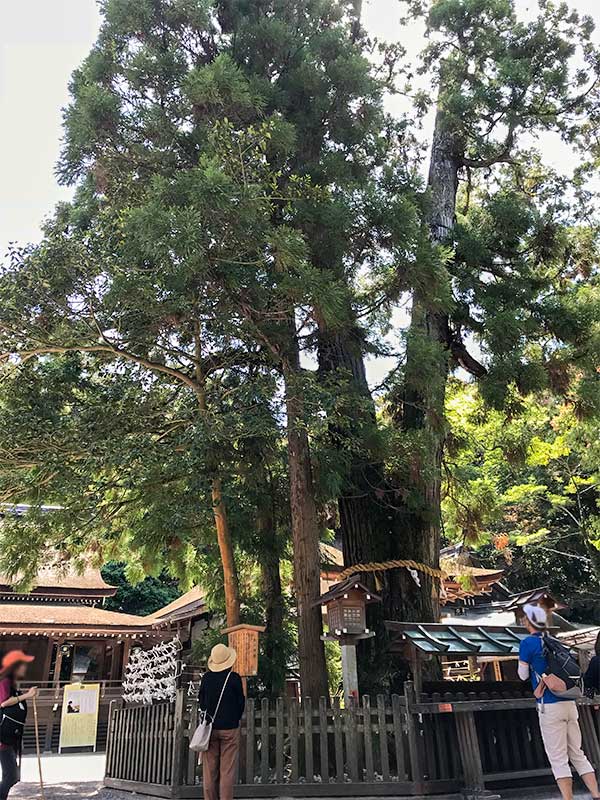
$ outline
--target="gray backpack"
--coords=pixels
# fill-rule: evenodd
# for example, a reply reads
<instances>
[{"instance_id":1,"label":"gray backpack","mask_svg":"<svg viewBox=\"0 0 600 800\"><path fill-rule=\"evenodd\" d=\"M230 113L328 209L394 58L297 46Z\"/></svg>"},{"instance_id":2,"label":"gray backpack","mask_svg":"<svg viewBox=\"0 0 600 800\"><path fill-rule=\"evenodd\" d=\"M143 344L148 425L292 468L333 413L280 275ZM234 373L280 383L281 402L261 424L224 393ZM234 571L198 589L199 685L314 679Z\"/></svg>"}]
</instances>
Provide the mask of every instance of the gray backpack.
<instances>
[{"instance_id":1,"label":"gray backpack","mask_svg":"<svg viewBox=\"0 0 600 800\"><path fill-rule=\"evenodd\" d=\"M542 652L548 663L548 672L544 678L544 682L548 689L556 696L566 700L577 700L583 696L583 674L580 666L572 651L561 642L545 633L542 640Z\"/></svg>"}]
</instances>

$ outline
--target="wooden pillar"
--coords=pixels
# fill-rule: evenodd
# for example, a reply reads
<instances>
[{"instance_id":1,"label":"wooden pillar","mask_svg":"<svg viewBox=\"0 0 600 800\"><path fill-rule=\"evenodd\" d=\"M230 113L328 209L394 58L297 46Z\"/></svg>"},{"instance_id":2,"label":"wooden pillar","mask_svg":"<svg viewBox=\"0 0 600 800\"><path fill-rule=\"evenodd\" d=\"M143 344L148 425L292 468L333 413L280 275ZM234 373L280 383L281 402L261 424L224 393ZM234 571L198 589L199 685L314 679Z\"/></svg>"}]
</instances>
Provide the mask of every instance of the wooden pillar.
<instances>
[{"instance_id":1,"label":"wooden pillar","mask_svg":"<svg viewBox=\"0 0 600 800\"><path fill-rule=\"evenodd\" d=\"M52 659L53 650L55 645L55 640L51 637L47 637L47 649L43 667L42 672L41 679L42 683L50 685L50 670Z\"/></svg>"},{"instance_id":2,"label":"wooden pillar","mask_svg":"<svg viewBox=\"0 0 600 800\"><path fill-rule=\"evenodd\" d=\"M474 712L454 712L460 757L463 769L464 785L461 793L466 800L500 800L500 795L487 791L485 787L483 768Z\"/></svg>"},{"instance_id":3,"label":"wooden pillar","mask_svg":"<svg viewBox=\"0 0 600 800\"><path fill-rule=\"evenodd\" d=\"M58 674L55 667L54 673L55 679L57 674L60 681L60 664L58 658L60 650L60 644L50 636L48 638L48 647L44 664L44 671L41 679L51 688L56 682L50 682L50 668L52 664L52 654L56 646L56 658L55 665L58 666ZM60 704L55 712L53 705L48 711L48 723L46 726L46 733L43 745L45 754L52 752L52 738L54 731L54 724L56 719L56 715L60 713Z\"/></svg>"},{"instance_id":4,"label":"wooden pillar","mask_svg":"<svg viewBox=\"0 0 600 800\"><path fill-rule=\"evenodd\" d=\"M413 706L417 702L418 696L413 683L408 682L404 684L404 696L406 715L406 722L409 754L411 769L411 779L415 785L415 791L418 795L423 793L423 772L421 762L419 747L419 733L417 727L417 721Z\"/></svg>"},{"instance_id":5,"label":"wooden pillar","mask_svg":"<svg viewBox=\"0 0 600 800\"><path fill-rule=\"evenodd\" d=\"M171 798L180 798L183 774L182 773L183 765L184 761L183 756L183 750L185 731L184 727L185 695L184 690L179 689L177 695L175 703L173 748L171 778Z\"/></svg>"},{"instance_id":6,"label":"wooden pillar","mask_svg":"<svg viewBox=\"0 0 600 800\"><path fill-rule=\"evenodd\" d=\"M123 640L122 660L121 665L121 680L124 678L125 670L128 662L131 649L131 640L128 638Z\"/></svg>"},{"instance_id":7,"label":"wooden pillar","mask_svg":"<svg viewBox=\"0 0 600 800\"><path fill-rule=\"evenodd\" d=\"M60 688L60 676L63 656L61 646L65 642L58 639L57 644L57 653L55 662L54 677L53 686L55 690L55 697L58 697Z\"/></svg>"},{"instance_id":8,"label":"wooden pillar","mask_svg":"<svg viewBox=\"0 0 600 800\"><path fill-rule=\"evenodd\" d=\"M110 672L108 678L111 682L118 680L117 676L121 660L121 650L120 641L116 640L111 640L111 655Z\"/></svg>"},{"instance_id":9,"label":"wooden pillar","mask_svg":"<svg viewBox=\"0 0 600 800\"><path fill-rule=\"evenodd\" d=\"M340 643L341 648L342 668L345 706L348 708L358 705L359 699L358 680L356 650L356 643L350 643L343 640Z\"/></svg>"},{"instance_id":10,"label":"wooden pillar","mask_svg":"<svg viewBox=\"0 0 600 800\"><path fill-rule=\"evenodd\" d=\"M503 679L501 664L499 660L494 660L493 662L494 680L501 682Z\"/></svg>"},{"instance_id":11,"label":"wooden pillar","mask_svg":"<svg viewBox=\"0 0 600 800\"><path fill-rule=\"evenodd\" d=\"M422 663L419 650L415 647L410 647L410 656L411 670L413 678L412 685L418 699L422 693Z\"/></svg>"},{"instance_id":12,"label":"wooden pillar","mask_svg":"<svg viewBox=\"0 0 600 800\"><path fill-rule=\"evenodd\" d=\"M56 703L48 709L48 720L46 728L43 746L44 752L52 752L52 743L55 724L57 719L60 719L61 713L61 703Z\"/></svg>"}]
</instances>

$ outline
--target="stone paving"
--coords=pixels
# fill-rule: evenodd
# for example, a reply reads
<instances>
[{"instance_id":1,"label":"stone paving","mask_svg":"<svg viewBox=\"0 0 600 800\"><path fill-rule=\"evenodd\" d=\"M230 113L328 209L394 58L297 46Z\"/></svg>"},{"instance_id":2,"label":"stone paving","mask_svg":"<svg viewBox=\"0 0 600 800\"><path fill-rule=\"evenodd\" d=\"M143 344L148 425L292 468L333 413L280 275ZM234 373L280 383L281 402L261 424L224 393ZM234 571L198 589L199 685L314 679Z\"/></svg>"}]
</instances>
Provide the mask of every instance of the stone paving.
<instances>
[{"instance_id":1,"label":"stone paving","mask_svg":"<svg viewBox=\"0 0 600 800\"><path fill-rule=\"evenodd\" d=\"M120 792L102 788L105 758L103 754L85 754L65 753L60 756L56 754L43 755L43 770L46 800L124 800L143 800L146 796ZM24 756L22 767L23 782L14 788L10 795L11 800L25 799L32 800L40 799L37 761L35 756ZM559 800L559 795L556 790L550 789L546 792L533 791L524 789L521 794L514 791L501 793L503 800ZM581 794L578 798L589 798L589 795ZM364 798L361 800L378 800L375 798Z\"/></svg>"}]
</instances>

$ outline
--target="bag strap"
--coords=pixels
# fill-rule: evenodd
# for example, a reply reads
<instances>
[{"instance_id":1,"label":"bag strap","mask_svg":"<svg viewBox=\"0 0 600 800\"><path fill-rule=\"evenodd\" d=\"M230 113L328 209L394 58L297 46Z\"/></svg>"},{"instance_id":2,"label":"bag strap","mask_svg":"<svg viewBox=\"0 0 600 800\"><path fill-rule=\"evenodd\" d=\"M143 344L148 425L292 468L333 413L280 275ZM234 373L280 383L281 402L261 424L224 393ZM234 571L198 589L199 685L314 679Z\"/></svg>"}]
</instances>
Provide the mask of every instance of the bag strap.
<instances>
[{"instance_id":1,"label":"bag strap","mask_svg":"<svg viewBox=\"0 0 600 800\"><path fill-rule=\"evenodd\" d=\"M231 670L227 675L223 684L219 698L212 718L213 720L216 718L228 681L231 674Z\"/></svg>"}]
</instances>

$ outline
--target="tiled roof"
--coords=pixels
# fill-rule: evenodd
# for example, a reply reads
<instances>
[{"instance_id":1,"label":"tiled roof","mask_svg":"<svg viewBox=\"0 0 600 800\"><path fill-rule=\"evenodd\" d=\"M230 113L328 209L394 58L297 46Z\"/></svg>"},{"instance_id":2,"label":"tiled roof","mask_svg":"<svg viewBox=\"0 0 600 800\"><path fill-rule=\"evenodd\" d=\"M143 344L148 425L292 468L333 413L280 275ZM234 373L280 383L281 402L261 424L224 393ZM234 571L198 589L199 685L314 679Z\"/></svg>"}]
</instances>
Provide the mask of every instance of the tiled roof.
<instances>
[{"instance_id":1,"label":"tiled roof","mask_svg":"<svg viewBox=\"0 0 600 800\"><path fill-rule=\"evenodd\" d=\"M593 650L600 633L600 626L591 626L572 630L558 632L555 636L569 646L582 649Z\"/></svg>"},{"instance_id":2,"label":"tiled roof","mask_svg":"<svg viewBox=\"0 0 600 800\"><path fill-rule=\"evenodd\" d=\"M34 603L28 604L4 603L0 606L0 632L17 631L21 625L30 630L39 627L41 631L48 633L63 630L101 631L114 632L150 632L152 625L148 618L85 606L75 606L55 605L48 603Z\"/></svg>"},{"instance_id":3,"label":"tiled roof","mask_svg":"<svg viewBox=\"0 0 600 800\"><path fill-rule=\"evenodd\" d=\"M354 577L351 576L344 581L331 586L327 592L322 595L314 605L324 605L331 601L342 596L349 591L356 589L361 591L368 597L367 602L376 602L381 601L381 597L373 592L366 586L360 582Z\"/></svg>"},{"instance_id":4,"label":"tiled roof","mask_svg":"<svg viewBox=\"0 0 600 800\"><path fill-rule=\"evenodd\" d=\"M202 588L197 586L189 591L166 606L158 610L146 619L156 621L165 619L171 617L179 617L189 612L196 611L205 605Z\"/></svg>"},{"instance_id":5,"label":"tiled roof","mask_svg":"<svg viewBox=\"0 0 600 800\"><path fill-rule=\"evenodd\" d=\"M385 625L397 642L407 642L423 653L465 657L470 655L491 656L518 656L520 643L528 634L527 629L517 626L491 626L487 625L473 626L457 624L423 624L386 621Z\"/></svg>"},{"instance_id":6,"label":"tiled roof","mask_svg":"<svg viewBox=\"0 0 600 800\"><path fill-rule=\"evenodd\" d=\"M525 591L511 595L506 606L508 610L516 610L527 604L537 604L542 600L547 601L552 605L555 610L566 609L565 605L551 595L548 587L541 587L536 589Z\"/></svg>"},{"instance_id":7,"label":"tiled roof","mask_svg":"<svg viewBox=\"0 0 600 800\"><path fill-rule=\"evenodd\" d=\"M454 569L446 570L450 576L457 577L466 576L474 578L491 579L499 579L503 576L504 572L503 570L491 569L469 566L461 566Z\"/></svg>"},{"instance_id":8,"label":"tiled roof","mask_svg":"<svg viewBox=\"0 0 600 800\"><path fill-rule=\"evenodd\" d=\"M339 548L322 542L319 544L322 563L323 566L339 567L340 569L344 567L344 562L342 550Z\"/></svg>"},{"instance_id":9,"label":"tiled roof","mask_svg":"<svg viewBox=\"0 0 600 800\"><path fill-rule=\"evenodd\" d=\"M63 589L73 591L82 590L88 593L96 593L101 596L109 596L115 594L116 589L104 581L99 569L87 568L83 573L79 574L72 570L62 570L56 567L49 567L43 569L38 573L33 591L42 594L44 589L53 590L51 594L60 594ZM0 592L12 592L12 582L6 575L0 575Z\"/></svg>"}]
</instances>

